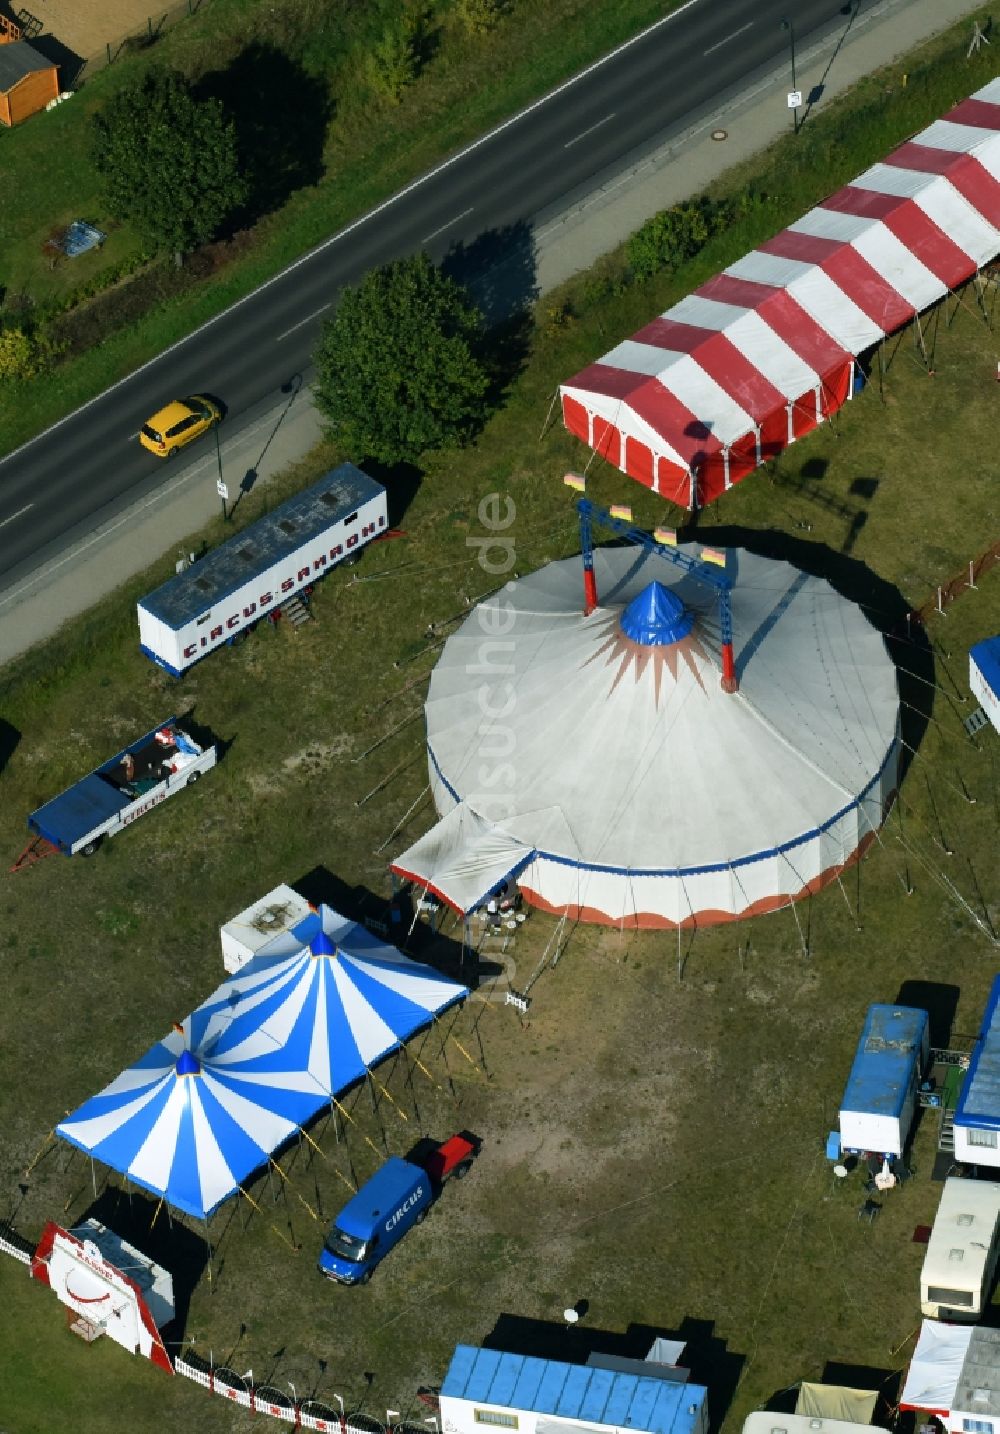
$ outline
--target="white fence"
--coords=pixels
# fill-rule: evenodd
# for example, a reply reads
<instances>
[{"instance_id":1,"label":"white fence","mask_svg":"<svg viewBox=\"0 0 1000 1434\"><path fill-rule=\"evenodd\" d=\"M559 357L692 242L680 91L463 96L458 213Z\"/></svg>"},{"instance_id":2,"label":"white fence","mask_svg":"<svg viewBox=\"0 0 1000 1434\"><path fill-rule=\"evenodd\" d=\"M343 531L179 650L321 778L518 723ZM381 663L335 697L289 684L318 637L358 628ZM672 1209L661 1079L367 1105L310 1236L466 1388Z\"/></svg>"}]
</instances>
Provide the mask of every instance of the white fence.
<instances>
[{"instance_id":1,"label":"white fence","mask_svg":"<svg viewBox=\"0 0 1000 1434\"><path fill-rule=\"evenodd\" d=\"M396 1426L395 1430L389 1430L374 1418L344 1416L325 1409L321 1401L309 1398L299 1401L291 1399L273 1386L263 1384L255 1386L249 1379L225 1367L205 1365L198 1357L189 1352L178 1357L175 1363L175 1372L200 1384L208 1390L255 1413L266 1414L284 1421L297 1428L323 1431L327 1434L402 1434L406 1426Z\"/></svg>"},{"instance_id":2,"label":"white fence","mask_svg":"<svg viewBox=\"0 0 1000 1434\"><path fill-rule=\"evenodd\" d=\"M13 1228L5 1222L0 1222L0 1252L6 1254L25 1265L30 1265L34 1246L25 1241Z\"/></svg>"}]
</instances>

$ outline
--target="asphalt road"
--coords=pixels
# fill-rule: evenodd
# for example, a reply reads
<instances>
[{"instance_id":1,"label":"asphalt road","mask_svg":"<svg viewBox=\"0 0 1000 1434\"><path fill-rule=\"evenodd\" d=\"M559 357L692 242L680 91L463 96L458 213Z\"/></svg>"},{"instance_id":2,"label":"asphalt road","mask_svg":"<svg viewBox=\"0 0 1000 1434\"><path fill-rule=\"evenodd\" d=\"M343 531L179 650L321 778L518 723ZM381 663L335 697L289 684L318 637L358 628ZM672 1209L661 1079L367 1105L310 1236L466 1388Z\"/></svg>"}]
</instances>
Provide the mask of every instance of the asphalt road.
<instances>
[{"instance_id":1,"label":"asphalt road","mask_svg":"<svg viewBox=\"0 0 1000 1434\"><path fill-rule=\"evenodd\" d=\"M204 390L220 397L229 409L222 437L281 399L281 388L308 375L312 350L339 289L380 263L424 249L436 260L449 256L455 272L470 281L488 310L530 295L533 275L531 235L534 219L598 178L684 129L782 57L791 61L790 35L780 20L791 13L796 46L823 30L848 28L850 7L841 0L691 0L681 10L405 190L172 349L0 462L0 590L12 586L96 524L161 483L167 464L142 450L135 435L143 422L170 398Z\"/></svg>"}]
</instances>

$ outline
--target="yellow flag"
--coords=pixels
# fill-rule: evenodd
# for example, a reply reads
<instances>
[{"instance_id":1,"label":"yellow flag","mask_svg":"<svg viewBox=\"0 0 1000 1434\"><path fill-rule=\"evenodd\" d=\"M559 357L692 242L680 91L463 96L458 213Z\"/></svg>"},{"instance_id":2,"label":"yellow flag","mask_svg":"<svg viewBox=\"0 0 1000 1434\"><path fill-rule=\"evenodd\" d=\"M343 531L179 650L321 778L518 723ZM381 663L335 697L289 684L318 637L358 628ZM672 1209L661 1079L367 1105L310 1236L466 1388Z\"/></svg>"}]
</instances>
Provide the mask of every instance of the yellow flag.
<instances>
[{"instance_id":1,"label":"yellow flag","mask_svg":"<svg viewBox=\"0 0 1000 1434\"><path fill-rule=\"evenodd\" d=\"M631 522L633 516L631 507L627 505L615 504L610 507L610 514L613 519Z\"/></svg>"},{"instance_id":2,"label":"yellow flag","mask_svg":"<svg viewBox=\"0 0 1000 1434\"><path fill-rule=\"evenodd\" d=\"M726 557L723 551L705 547L701 553L701 560L708 563L712 563L725 568L726 562Z\"/></svg>"},{"instance_id":3,"label":"yellow flag","mask_svg":"<svg viewBox=\"0 0 1000 1434\"><path fill-rule=\"evenodd\" d=\"M676 530L661 527L657 527L654 531L653 535L655 540L662 545L673 546L677 546L677 535Z\"/></svg>"},{"instance_id":4,"label":"yellow flag","mask_svg":"<svg viewBox=\"0 0 1000 1434\"><path fill-rule=\"evenodd\" d=\"M577 491L583 492L585 489L585 478L581 475L574 473L566 473L563 480L565 485Z\"/></svg>"}]
</instances>

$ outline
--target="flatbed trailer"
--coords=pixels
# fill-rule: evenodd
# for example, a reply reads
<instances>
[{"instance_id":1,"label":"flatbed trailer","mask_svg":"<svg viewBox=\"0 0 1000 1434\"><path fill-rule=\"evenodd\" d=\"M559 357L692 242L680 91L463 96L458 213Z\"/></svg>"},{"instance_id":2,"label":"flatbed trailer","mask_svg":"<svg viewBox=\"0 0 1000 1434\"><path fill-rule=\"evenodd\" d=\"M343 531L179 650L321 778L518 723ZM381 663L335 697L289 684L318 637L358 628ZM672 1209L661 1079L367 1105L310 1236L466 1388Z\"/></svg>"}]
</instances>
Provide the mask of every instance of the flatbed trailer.
<instances>
[{"instance_id":1,"label":"flatbed trailer","mask_svg":"<svg viewBox=\"0 0 1000 1434\"><path fill-rule=\"evenodd\" d=\"M202 746L182 727L174 716L144 735L30 815L27 824L37 840L65 855L93 855L104 838L114 835L159 804L198 779L218 762L216 744Z\"/></svg>"},{"instance_id":2,"label":"flatbed trailer","mask_svg":"<svg viewBox=\"0 0 1000 1434\"><path fill-rule=\"evenodd\" d=\"M241 640L262 619L273 619L285 602L311 586L333 567L352 560L370 541L388 535L386 488L349 462L338 467L178 573L137 604L141 651L176 678L211 652Z\"/></svg>"}]
</instances>

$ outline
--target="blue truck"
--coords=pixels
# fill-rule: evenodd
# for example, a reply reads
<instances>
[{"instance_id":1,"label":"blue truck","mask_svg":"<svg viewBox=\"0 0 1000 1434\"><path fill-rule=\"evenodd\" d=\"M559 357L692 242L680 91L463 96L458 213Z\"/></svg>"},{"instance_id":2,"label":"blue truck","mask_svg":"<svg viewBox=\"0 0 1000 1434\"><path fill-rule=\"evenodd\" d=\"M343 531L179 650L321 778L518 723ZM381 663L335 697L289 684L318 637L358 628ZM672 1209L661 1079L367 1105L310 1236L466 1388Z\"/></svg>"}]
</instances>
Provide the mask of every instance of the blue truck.
<instances>
[{"instance_id":1,"label":"blue truck","mask_svg":"<svg viewBox=\"0 0 1000 1434\"><path fill-rule=\"evenodd\" d=\"M459 1134L436 1146L419 1160L392 1157L360 1188L332 1222L317 1264L321 1273L334 1282L349 1285L368 1283L376 1266L412 1227L422 1222L444 1184L452 1175L461 1180L470 1170L477 1149L473 1141Z\"/></svg>"}]
</instances>

